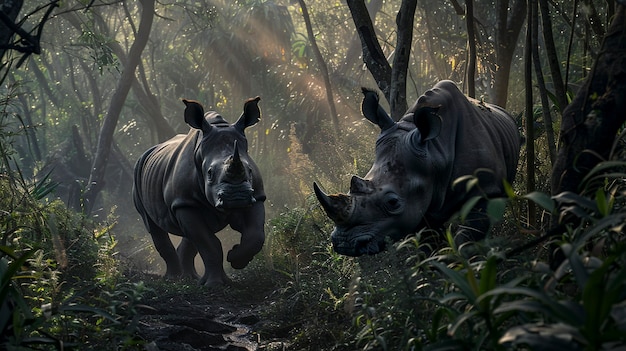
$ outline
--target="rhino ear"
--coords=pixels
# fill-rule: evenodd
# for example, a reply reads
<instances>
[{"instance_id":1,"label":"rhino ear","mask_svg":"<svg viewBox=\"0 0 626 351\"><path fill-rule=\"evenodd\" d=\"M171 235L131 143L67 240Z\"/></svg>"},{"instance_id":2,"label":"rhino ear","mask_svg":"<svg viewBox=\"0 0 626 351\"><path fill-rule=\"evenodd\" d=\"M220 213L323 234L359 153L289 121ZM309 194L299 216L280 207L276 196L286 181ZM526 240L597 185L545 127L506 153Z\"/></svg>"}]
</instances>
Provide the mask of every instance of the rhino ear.
<instances>
[{"instance_id":1,"label":"rhino ear","mask_svg":"<svg viewBox=\"0 0 626 351\"><path fill-rule=\"evenodd\" d=\"M395 124L395 123L384 110L379 103L379 98L378 94L374 91L363 87L362 92L364 96L361 107L363 115L370 121L380 127L382 131L386 130Z\"/></svg>"},{"instance_id":2,"label":"rhino ear","mask_svg":"<svg viewBox=\"0 0 626 351\"><path fill-rule=\"evenodd\" d=\"M422 106L417 109L414 113L413 121L420 133L420 138L419 143L424 142L436 138L440 134L442 127L442 119L438 112L440 105L438 106Z\"/></svg>"},{"instance_id":3,"label":"rhino ear","mask_svg":"<svg viewBox=\"0 0 626 351\"><path fill-rule=\"evenodd\" d=\"M193 100L181 99L186 106L184 113L184 118L186 123L192 127L198 129L202 129L203 124L205 120L204 117L204 109L202 105L198 102Z\"/></svg>"},{"instance_id":4,"label":"rhino ear","mask_svg":"<svg viewBox=\"0 0 626 351\"><path fill-rule=\"evenodd\" d=\"M243 133L244 129L248 127L256 124L260 119L260 110L258 106L258 102L260 101L260 97L256 96L258 97L248 99L244 104L244 110L240 118L236 121L234 125L236 129Z\"/></svg>"}]
</instances>

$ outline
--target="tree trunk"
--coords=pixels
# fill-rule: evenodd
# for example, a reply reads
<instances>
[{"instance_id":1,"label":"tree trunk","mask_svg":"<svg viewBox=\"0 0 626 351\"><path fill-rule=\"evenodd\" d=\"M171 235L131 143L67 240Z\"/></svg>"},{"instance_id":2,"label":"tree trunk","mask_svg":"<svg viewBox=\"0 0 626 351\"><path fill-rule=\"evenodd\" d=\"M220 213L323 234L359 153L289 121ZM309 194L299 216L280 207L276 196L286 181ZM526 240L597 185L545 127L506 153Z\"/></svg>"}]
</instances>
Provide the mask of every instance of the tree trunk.
<instances>
[{"instance_id":1,"label":"tree trunk","mask_svg":"<svg viewBox=\"0 0 626 351\"><path fill-rule=\"evenodd\" d=\"M355 68L355 66L358 62L359 57L362 55L361 44L357 33L355 33L351 40L343 63L337 71L338 75L342 77L345 76ZM372 0L366 5L371 19L371 21L375 21L376 14L379 12L382 6L383 2L382 0Z\"/></svg>"},{"instance_id":2,"label":"tree trunk","mask_svg":"<svg viewBox=\"0 0 626 351\"><path fill-rule=\"evenodd\" d=\"M563 110L567 105L566 87L564 85L561 70L552 32L552 22L548 4L548 0L539 0L539 5L541 12L543 35L547 58L550 69L550 74L552 78L552 82L554 87L554 93L558 106L559 112L563 113Z\"/></svg>"},{"instance_id":3,"label":"tree trunk","mask_svg":"<svg viewBox=\"0 0 626 351\"><path fill-rule=\"evenodd\" d=\"M128 57L127 61L112 98L100 132L96 153L91 170L90 177L84 196L84 212L89 215L92 210L97 196L103 187L104 183L105 170L111 150L114 132L127 96L135 79L135 71L141 59L141 54L147 43L154 17L154 0L139 0L142 6L141 17L141 21L134 41L129 51Z\"/></svg>"},{"instance_id":4,"label":"tree trunk","mask_svg":"<svg viewBox=\"0 0 626 351\"><path fill-rule=\"evenodd\" d=\"M363 59L368 69L389 103L391 117L395 120L400 119L407 110L406 93L406 79L411 49L414 17L417 4L417 0L403 0L396 17L396 24L398 29L393 68L388 62L378 41L371 18L363 0L348 0L347 2L354 22L362 44Z\"/></svg>"},{"instance_id":5,"label":"tree trunk","mask_svg":"<svg viewBox=\"0 0 626 351\"><path fill-rule=\"evenodd\" d=\"M542 112L549 153L550 164L553 165L556 157L556 146L554 133L552 116L551 116L549 100L542 70L539 52L539 43L538 32L539 28L538 24L539 20L537 0L532 0L532 7L533 18L532 25L532 59L542 106Z\"/></svg>"},{"instance_id":6,"label":"tree trunk","mask_svg":"<svg viewBox=\"0 0 626 351\"><path fill-rule=\"evenodd\" d=\"M406 100L406 86L408 67L411 52L413 36L413 25L417 4L417 0L403 0L400 8L396 16L397 34L397 38L391 76L391 84L389 98L391 117L396 121L403 117L408 108Z\"/></svg>"},{"instance_id":7,"label":"tree trunk","mask_svg":"<svg viewBox=\"0 0 626 351\"><path fill-rule=\"evenodd\" d=\"M388 101L390 100L391 73L392 69L383 52L375 32L371 18L363 0L347 0L348 5L358 34L361 41L363 56L363 60L374 79Z\"/></svg>"},{"instance_id":8,"label":"tree trunk","mask_svg":"<svg viewBox=\"0 0 626 351\"><path fill-rule=\"evenodd\" d=\"M570 105L564 110L559 142L560 146L556 161L552 173L551 185L553 194L569 191L579 193L582 180L594 166L608 157L618 131L626 120L626 60L626 6L618 5L615 15L602 44L598 58L583 85Z\"/></svg>"},{"instance_id":9,"label":"tree trunk","mask_svg":"<svg viewBox=\"0 0 626 351\"><path fill-rule=\"evenodd\" d=\"M473 5L473 0L466 0L466 11L465 11L468 40L467 67L466 81L467 87L467 93L470 98L475 98L475 83L476 61L476 43L475 39Z\"/></svg>"},{"instance_id":10,"label":"tree trunk","mask_svg":"<svg viewBox=\"0 0 626 351\"><path fill-rule=\"evenodd\" d=\"M508 96L508 87L511 65L517 42L518 37L525 19L526 5L526 0L513 0L512 6L508 0L496 1L496 13L497 17L496 32L496 66L498 67L495 74L491 99L493 103L505 108Z\"/></svg>"},{"instance_id":11,"label":"tree trunk","mask_svg":"<svg viewBox=\"0 0 626 351\"><path fill-rule=\"evenodd\" d=\"M526 146L527 150L526 154L527 176L527 183L526 190L528 194L535 190L535 148L534 121L533 108L534 104L532 90L532 49L533 23L536 23L536 19L533 16L533 3L537 0L530 0L527 9L527 25L524 56L525 73L525 101L526 119L525 123L526 135ZM528 200L528 225L531 229L536 224L535 207L533 202Z\"/></svg>"}]
</instances>

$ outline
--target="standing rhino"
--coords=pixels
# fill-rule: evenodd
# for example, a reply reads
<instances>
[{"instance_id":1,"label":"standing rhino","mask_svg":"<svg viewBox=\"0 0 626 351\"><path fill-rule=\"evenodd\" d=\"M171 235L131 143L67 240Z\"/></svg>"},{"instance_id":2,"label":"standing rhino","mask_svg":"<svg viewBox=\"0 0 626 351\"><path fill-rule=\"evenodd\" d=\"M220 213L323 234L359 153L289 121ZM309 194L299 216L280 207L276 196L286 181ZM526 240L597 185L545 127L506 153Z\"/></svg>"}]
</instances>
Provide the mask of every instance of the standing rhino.
<instances>
[{"instance_id":1,"label":"standing rhino","mask_svg":"<svg viewBox=\"0 0 626 351\"><path fill-rule=\"evenodd\" d=\"M243 115L233 124L229 124L216 112L205 113L201 104L195 101L183 100L186 106L184 113L185 122L192 127L187 135L179 135L146 151L136 163L134 174L133 199L158 252L167 263L166 277L185 275L196 276L193 259L199 251L204 263L205 272L199 283L205 285L225 283L229 281L223 268L223 253L221 243L215 234L227 225L241 233L240 244L234 245L227 255L227 260L236 269L244 268L261 249L264 243L265 197L261 175L256 165L247 153L248 145L244 130L258 122L260 118L258 103L260 97L245 101ZM181 243L176 250L167 233L183 236Z\"/></svg>"},{"instance_id":2,"label":"standing rhino","mask_svg":"<svg viewBox=\"0 0 626 351\"><path fill-rule=\"evenodd\" d=\"M513 181L515 175L519 154L521 139L514 119L500 107L469 99L450 81L441 81L419 98L400 121L394 122L379 104L378 94L363 88L362 112L366 118L382 128L376 144L374 164L364 178L352 176L349 194L326 195L314 182L315 194L327 214L336 224L331 238L336 252L350 256L378 253L384 249L386 236L396 241L425 227L441 229L446 221L472 196L498 197L504 195L503 180ZM456 244L483 239L490 224L485 211L487 200L480 200L455 235ZM480 183L468 192L463 184L451 187L456 178L476 174Z\"/></svg>"}]
</instances>

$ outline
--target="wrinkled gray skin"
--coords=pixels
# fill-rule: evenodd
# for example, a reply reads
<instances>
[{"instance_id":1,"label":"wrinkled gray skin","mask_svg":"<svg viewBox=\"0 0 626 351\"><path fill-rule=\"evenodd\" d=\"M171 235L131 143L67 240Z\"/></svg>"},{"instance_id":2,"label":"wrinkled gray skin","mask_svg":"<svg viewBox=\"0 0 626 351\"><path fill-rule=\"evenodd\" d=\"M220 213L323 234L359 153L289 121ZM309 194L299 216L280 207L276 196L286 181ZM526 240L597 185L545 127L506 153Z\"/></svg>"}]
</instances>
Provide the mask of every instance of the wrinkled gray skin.
<instances>
[{"instance_id":1,"label":"wrinkled gray skin","mask_svg":"<svg viewBox=\"0 0 626 351\"><path fill-rule=\"evenodd\" d=\"M262 248L264 242L265 196L261 175L257 167L247 153L248 145L244 129L257 123L260 118L259 97L248 100L244 105L244 112L235 124L229 124L215 112L204 113L202 105L196 101L183 100L186 106L184 114L186 123L192 127L187 135L179 135L146 151L137 162L135 168L133 195L135 205L152 237L155 247L167 264L166 277L192 276L197 277L193 260L198 251L204 263L205 273L200 279L200 284L209 285L229 282L222 265L223 255L221 243L215 234L227 225L241 233L240 244L234 245L226 257L234 269L243 269ZM183 236L181 243L176 250L167 233Z\"/></svg>"},{"instance_id":2,"label":"wrinkled gray skin","mask_svg":"<svg viewBox=\"0 0 626 351\"><path fill-rule=\"evenodd\" d=\"M317 197L328 215L335 223L332 240L335 251L343 255L354 256L378 253L384 249L386 237L396 241L425 227L441 229L445 222L472 196L483 194L490 198L504 195L503 180L513 181L518 161L521 139L514 119L500 107L467 99L452 81L442 81L421 96L400 121L394 122L380 106L376 92L365 89L362 110L365 117L382 128L376 146L374 164L364 178L352 176L349 194L326 195L315 183L314 188ZM484 239L490 224L485 209L486 201L480 200L454 237L457 244ZM480 187L474 187L468 194L464 182L451 187L456 178L474 174L478 176Z\"/></svg>"}]
</instances>

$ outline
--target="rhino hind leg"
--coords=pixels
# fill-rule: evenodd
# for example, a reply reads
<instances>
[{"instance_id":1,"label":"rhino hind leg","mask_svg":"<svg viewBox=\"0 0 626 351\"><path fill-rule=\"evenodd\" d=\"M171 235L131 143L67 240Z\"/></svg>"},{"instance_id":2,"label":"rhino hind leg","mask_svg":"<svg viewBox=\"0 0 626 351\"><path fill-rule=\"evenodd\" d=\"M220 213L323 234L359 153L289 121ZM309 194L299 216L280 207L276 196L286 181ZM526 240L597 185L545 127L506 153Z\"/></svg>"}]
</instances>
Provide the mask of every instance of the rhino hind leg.
<instances>
[{"instance_id":1,"label":"rhino hind leg","mask_svg":"<svg viewBox=\"0 0 626 351\"><path fill-rule=\"evenodd\" d=\"M183 237L179 245L176 250L182 267L182 277L189 277L193 279L201 279L195 268L194 259L198 252L194 244L187 238Z\"/></svg>"},{"instance_id":2,"label":"rhino hind leg","mask_svg":"<svg viewBox=\"0 0 626 351\"><path fill-rule=\"evenodd\" d=\"M153 242L157 251L164 260L166 264L166 272L165 276L169 278L179 278L182 272L182 269L177 252L169 237L168 233L152 223L148 229L152 237Z\"/></svg>"}]
</instances>

